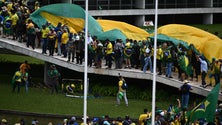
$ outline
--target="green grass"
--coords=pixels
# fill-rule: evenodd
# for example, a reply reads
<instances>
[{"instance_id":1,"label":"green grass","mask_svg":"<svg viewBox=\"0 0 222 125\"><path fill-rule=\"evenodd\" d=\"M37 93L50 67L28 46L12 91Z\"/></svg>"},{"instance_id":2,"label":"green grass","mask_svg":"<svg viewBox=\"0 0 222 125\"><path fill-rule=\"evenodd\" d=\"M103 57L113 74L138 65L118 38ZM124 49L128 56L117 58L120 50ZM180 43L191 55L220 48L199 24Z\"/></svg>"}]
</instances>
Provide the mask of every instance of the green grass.
<instances>
[{"instance_id":1,"label":"green grass","mask_svg":"<svg viewBox=\"0 0 222 125\"><path fill-rule=\"evenodd\" d=\"M191 25L193 26L201 29L211 33L214 34L216 32L220 33L218 35L221 39L222 37L222 24L209 24L207 25Z\"/></svg>"},{"instance_id":2,"label":"green grass","mask_svg":"<svg viewBox=\"0 0 222 125\"><path fill-rule=\"evenodd\" d=\"M4 54L0 54L0 62L15 62L22 63L26 60L29 62L27 63L34 64L44 64L44 61L42 61L38 59L31 57L22 55L18 55Z\"/></svg>"},{"instance_id":3,"label":"green grass","mask_svg":"<svg viewBox=\"0 0 222 125\"><path fill-rule=\"evenodd\" d=\"M0 105L0 109L20 111L37 113L54 114L64 114L81 116L83 113L83 99L81 98L73 98L67 97L63 94L51 94L49 90L42 90L35 88L30 88L29 93L25 93L24 87L21 88L21 92L19 93L12 93L11 90L11 86L6 84L1 84L0 93L1 102ZM129 107L126 107L122 99L122 104L119 106L115 106L116 102L116 98L114 97L103 97L101 98L90 98L87 100L88 104L88 115L91 116L100 116L108 114L112 117L122 116L129 115L133 118L137 118L144 108L149 108L149 110L151 106L151 102L131 99L129 101Z\"/></svg>"},{"instance_id":4,"label":"green grass","mask_svg":"<svg viewBox=\"0 0 222 125\"><path fill-rule=\"evenodd\" d=\"M78 116L82 116L83 112L83 99L81 98L73 98L67 97L63 94L51 94L49 89L30 88L29 93L25 93L24 87L21 88L21 92L19 93L12 93L11 90L11 86L9 82L9 80L8 79L5 83L1 82L0 83L0 99L1 97L0 109L20 111L37 113L52 114L65 114ZM129 99L129 107L126 107L123 100L122 101L120 106L115 106L116 102L116 97L104 97L100 98L90 98L87 100L88 104L88 115L92 117L93 116L97 116L99 117L104 115L109 114L110 117L115 118L118 116L125 117L123 116L128 115L132 118L138 119L140 113L142 113L144 108L149 108L147 109L151 110L151 100L147 101L136 100L134 99ZM170 102L166 102L168 101L166 99L165 102L157 102L157 106L165 109L169 106Z\"/></svg>"}]
</instances>

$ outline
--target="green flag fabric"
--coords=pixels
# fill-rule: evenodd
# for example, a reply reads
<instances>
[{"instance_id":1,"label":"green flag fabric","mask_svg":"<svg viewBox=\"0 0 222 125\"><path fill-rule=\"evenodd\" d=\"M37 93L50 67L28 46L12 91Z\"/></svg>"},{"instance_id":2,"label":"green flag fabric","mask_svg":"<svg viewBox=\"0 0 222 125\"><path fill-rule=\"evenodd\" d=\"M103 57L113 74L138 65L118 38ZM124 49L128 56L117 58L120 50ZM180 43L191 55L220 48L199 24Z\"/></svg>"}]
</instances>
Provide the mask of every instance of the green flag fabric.
<instances>
[{"instance_id":1,"label":"green flag fabric","mask_svg":"<svg viewBox=\"0 0 222 125\"><path fill-rule=\"evenodd\" d=\"M191 122L193 122L199 119L203 119L207 121L208 122L214 122L215 116L216 107L218 99L218 96L220 88L220 83L218 83L211 91L206 98L207 99L205 99L193 109L191 111L188 116L189 119L187 119Z\"/></svg>"}]
</instances>

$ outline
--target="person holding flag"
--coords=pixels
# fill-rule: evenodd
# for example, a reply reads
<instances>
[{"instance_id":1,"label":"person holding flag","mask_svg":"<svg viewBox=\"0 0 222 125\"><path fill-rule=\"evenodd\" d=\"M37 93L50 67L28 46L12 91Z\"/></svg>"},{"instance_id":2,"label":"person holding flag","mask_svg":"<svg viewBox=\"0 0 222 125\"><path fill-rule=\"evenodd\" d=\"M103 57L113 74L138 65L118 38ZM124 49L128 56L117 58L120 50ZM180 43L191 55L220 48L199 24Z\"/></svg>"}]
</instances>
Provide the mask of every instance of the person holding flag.
<instances>
[{"instance_id":1,"label":"person holding flag","mask_svg":"<svg viewBox=\"0 0 222 125\"><path fill-rule=\"evenodd\" d=\"M207 86L205 79L206 76L208 71L208 66L206 61L203 56L197 56L197 60L201 63L200 65L201 71L201 75L202 83L201 87L206 88Z\"/></svg>"},{"instance_id":2,"label":"person holding flag","mask_svg":"<svg viewBox=\"0 0 222 125\"><path fill-rule=\"evenodd\" d=\"M192 122L191 123L199 120L203 120L209 123L214 123L215 117L215 113L218 100L218 96L220 88L220 84L217 84L211 91L207 96L206 98L190 111L187 114L188 118L188 122Z\"/></svg>"},{"instance_id":3,"label":"person holding flag","mask_svg":"<svg viewBox=\"0 0 222 125\"><path fill-rule=\"evenodd\" d=\"M122 77L124 76L119 75L118 79L119 77L118 87L117 100L117 106L121 105L120 104L120 99L124 98L126 106L128 106L128 100L126 94L126 89L122 89L124 88L122 87L125 81L126 80Z\"/></svg>"}]
</instances>

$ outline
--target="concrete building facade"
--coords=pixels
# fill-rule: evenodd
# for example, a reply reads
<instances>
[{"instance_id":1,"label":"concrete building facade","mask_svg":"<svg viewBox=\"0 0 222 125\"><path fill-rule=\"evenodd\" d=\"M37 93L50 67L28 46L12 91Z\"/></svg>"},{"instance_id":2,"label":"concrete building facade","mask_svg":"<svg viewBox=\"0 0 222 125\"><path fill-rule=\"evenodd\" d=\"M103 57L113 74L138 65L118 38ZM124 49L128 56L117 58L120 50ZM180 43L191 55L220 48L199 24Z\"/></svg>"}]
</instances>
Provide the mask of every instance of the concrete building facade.
<instances>
[{"instance_id":1,"label":"concrete building facade","mask_svg":"<svg viewBox=\"0 0 222 125\"><path fill-rule=\"evenodd\" d=\"M158 5L159 10L158 13L159 25L163 25L172 23L187 24L213 24L222 22L222 0L159 0ZM93 17L106 19L110 19L119 21L123 21L134 25L141 26L143 25L145 21L154 21L155 7L155 0L89 0L89 12ZM65 2L77 4L85 8L85 0L61 0L61 2Z\"/></svg>"}]
</instances>

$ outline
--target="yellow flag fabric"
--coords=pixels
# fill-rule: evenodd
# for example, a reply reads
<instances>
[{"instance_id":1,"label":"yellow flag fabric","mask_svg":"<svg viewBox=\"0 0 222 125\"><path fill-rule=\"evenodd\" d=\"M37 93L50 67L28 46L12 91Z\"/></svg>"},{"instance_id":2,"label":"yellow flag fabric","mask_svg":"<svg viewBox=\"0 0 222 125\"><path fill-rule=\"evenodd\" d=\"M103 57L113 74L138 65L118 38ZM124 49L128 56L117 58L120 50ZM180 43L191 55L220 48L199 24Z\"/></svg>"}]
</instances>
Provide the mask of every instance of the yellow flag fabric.
<instances>
[{"instance_id":1,"label":"yellow flag fabric","mask_svg":"<svg viewBox=\"0 0 222 125\"><path fill-rule=\"evenodd\" d=\"M104 32L114 29L117 29L123 32L123 33L128 39L139 40L146 40L149 35L149 33L142 29L132 25L128 24L124 22L119 21L107 20L97 20L97 21L101 26Z\"/></svg>"},{"instance_id":2,"label":"yellow flag fabric","mask_svg":"<svg viewBox=\"0 0 222 125\"><path fill-rule=\"evenodd\" d=\"M188 57L185 56L185 66L188 67L189 63Z\"/></svg>"},{"instance_id":3,"label":"yellow flag fabric","mask_svg":"<svg viewBox=\"0 0 222 125\"><path fill-rule=\"evenodd\" d=\"M171 24L163 26L159 28L158 29L158 34L163 34L173 38L187 42L189 45L191 44L195 45L193 46L210 61L212 60L212 58L222 59L222 40L216 36L210 33L205 31L191 26L176 24Z\"/></svg>"},{"instance_id":4,"label":"yellow flag fabric","mask_svg":"<svg viewBox=\"0 0 222 125\"><path fill-rule=\"evenodd\" d=\"M84 24L85 16L85 10L81 7L77 5L73 4L64 3L60 3L58 4L52 4L44 6L34 12L30 15L30 17L34 23L38 25L41 28L46 22L50 22L54 27L60 22L63 24L67 24L72 32L74 33L85 30ZM146 40L146 38L150 35L144 30L139 28L123 22L107 20L99 20L99 22L92 17L92 16L88 15L88 32L93 36L97 36L98 39L103 41L104 40L108 39L112 41L114 41L117 39L121 39L125 42L126 38L136 40Z\"/></svg>"},{"instance_id":5,"label":"yellow flag fabric","mask_svg":"<svg viewBox=\"0 0 222 125\"><path fill-rule=\"evenodd\" d=\"M81 31L84 27L83 28L84 24L84 19L78 18L71 18L60 16L54 15L46 12L42 12L39 14L43 17L54 26L55 26L59 23L57 22L61 22L63 24L67 24L67 26L69 26L71 32L76 33ZM75 29L73 28L74 26L75 28Z\"/></svg>"}]
</instances>

